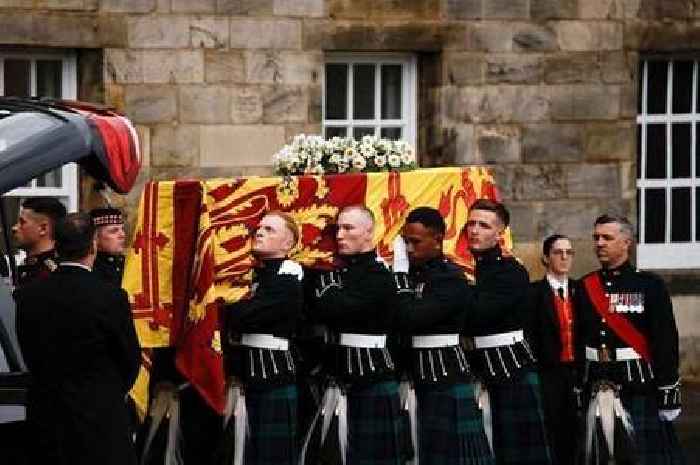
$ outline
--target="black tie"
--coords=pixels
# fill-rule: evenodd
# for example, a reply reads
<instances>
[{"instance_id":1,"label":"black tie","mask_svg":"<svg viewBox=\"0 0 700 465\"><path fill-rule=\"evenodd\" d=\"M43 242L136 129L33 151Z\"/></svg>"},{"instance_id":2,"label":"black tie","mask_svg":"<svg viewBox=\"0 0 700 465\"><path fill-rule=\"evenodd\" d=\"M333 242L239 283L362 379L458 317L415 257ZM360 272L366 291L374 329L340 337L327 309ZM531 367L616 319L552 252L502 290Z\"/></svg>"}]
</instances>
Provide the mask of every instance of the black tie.
<instances>
[{"instance_id":1,"label":"black tie","mask_svg":"<svg viewBox=\"0 0 700 465\"><path fill-rule=\"evenodd\" d=\"M557 292L559 296L563 301L565 298L564 288L563 287L559 287L557 290Z\"/></svg>"}]
</instances>

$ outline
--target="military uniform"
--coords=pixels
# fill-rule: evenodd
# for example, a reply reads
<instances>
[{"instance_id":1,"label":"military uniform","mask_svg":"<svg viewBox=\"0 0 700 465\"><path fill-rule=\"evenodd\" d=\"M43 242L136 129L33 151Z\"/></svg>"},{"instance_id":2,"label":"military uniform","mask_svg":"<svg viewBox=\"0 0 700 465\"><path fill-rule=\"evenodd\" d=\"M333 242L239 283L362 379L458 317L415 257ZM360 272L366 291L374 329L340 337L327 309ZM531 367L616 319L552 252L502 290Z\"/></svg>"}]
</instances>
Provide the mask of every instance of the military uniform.
<instances>
[{"instance_id":1,"label":"military uniform","mask_svg":"<svg viewBox=\"0 0 700 465\"><path fill-rule=\"evenodd\" d=\"M617 464L683 464L680 448L670 421L661 421L659 411L663 409L667 413L680 408L680 398L678 336L670 297L662 280L654 274L635 270L628 262L618 268L593 272L582 279L585 292L579 292L577 300L578 358L586 361L582 370L587 396L586 442L582 451L586 463L607 463L612 454ZM614 451L610 449L606 435L613 432L605 426L606 410L614 425Z\"/></svg>"},{"instance_id":2,"label":"military uniform","mask_svg":"<svg viewBox=\"0 0 700 465\"><path fill-rule=\"evenodd\" d=\"M343 257L344 265L340 270L320 274L316 282L309 317L313 323L325 326L329 332L324 354L323 369L329 380L320 407L306 436L302 452L302 464L329 463L395 465L402 463L403 425L400 415L398 385L394 363L387 346L389 334L395 323L395 285L392 275L374 251Z\"/></svg>"},{"instance_id":3,"label":"military uniform","mask_svg":"<svg viewBox=\"0 0 700 465\"><path fill-rule=\"evenodd\" d=\"M18 266L18 275L17 286L21 287L33 281L45 279L57 268L58 264L57 253L52 249L36 255L26 257L24 264Z\"/></svg>"},{"instance_id":4,"label":"military uniform","mask_svg":"<svg viewBox=\"0 0 700 465\"><path fill-rule=\"evenodd\" d=\"M497 464L549 464L551 460L544 427L539 377L535 369L535 359L523 332L531 321L528 300L529 278L526 269L513 257L503 255L499 246L485 251L473 252L476 260L475 277L475 300L469 303L472 307L465 324L465 332L474 336L474 347L469 354L470 361L485 390L480 400L485 413L485 425L492 424L491 441Z\"/></svg>"},{"instance_id":5,"label":"military uniform","mask_svg":"<svg viewBox=\"0 0 700 465\"><path fill-rule=\"evenodd\" d=\"M290 347L290 338L294 335L303 300L302 267L294 261L283 259L267 259L254 269L250 295L225 307L225 362L226 371L233 381L229 390L229 408L226 431L222 449L223 463L234 463L232 457L239 456L246 465L297 464L298 457L296 364ZM248 420L249 432L235 426L244 426L243 411Z\"/></svg>"},{"instance_id":6,"label":"military uniform","mask_svg":"<svg viewBox=\"0 0 700 465\"><path fill-rule=\"evenodd\" d=\"M125 256L120 254L110 254L103 252L98 252L92 269L101 279L114 285L117 287L121 287L125 261Z\"/></svg>"},{"instance_id":7,"label":"military uniform","mask_svg":"<svg viewBox=\"0 0 700 465\"><path fill-rule=\"evenodd\" d=\"M439 257L420 265L411 267L409 274L399 273L395 274L399 304L398 320L406 347L407 359L405 364L415 390L416 408L412 406L412 397L408 397L403 404L409 409L416 438L416 445L420 464L424 465L449 463L455 465L480 464L493 464L494 460L485 433L481 412L478 408L475 396L475 390L468 362L460 340L460 333L464 330L466 318L471 309L467 303L475 301L461 269L447 259Z\"/></svg>"}]
</instances>

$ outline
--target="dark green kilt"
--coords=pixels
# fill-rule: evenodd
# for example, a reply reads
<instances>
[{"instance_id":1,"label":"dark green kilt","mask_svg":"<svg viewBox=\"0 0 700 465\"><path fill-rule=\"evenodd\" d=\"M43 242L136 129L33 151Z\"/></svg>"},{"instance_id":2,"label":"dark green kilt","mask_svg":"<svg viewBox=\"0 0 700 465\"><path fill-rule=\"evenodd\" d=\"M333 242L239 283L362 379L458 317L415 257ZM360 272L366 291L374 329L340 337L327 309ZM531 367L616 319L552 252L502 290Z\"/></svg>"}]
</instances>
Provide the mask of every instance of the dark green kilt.
<instances>
[{"instance_id":1,"label":"dark green kilt","mask_svg":"<svg viewBox=\"0 0 700 465\"><path fill-rule=\"evenodd\" d=\"M246 438L244 460L244 465L295 465L298 461L297 412L297 385L285 385L283 386L263 386L245 389L245 397L248 419L249 433ZM235 441L234 417L232 416L225 432L224 443L220 449L217 462L220 464L231 465L236 451L233 445Z\"/></svg>"},{"instance_id":2,"label":"dark green kilt","mask_svg":"<svg viewBox=\"0 0 700 465\"><path fill-rule=\"evenodd\" d=\"M539 377L535 371L525 371L502 382L492 382L488 383L493 429L493 445L497 465L544 465L552 463L545 432Z\"/></svg>"},{"instance_id":3,"label":"dark green kilt","mask_svg":"<svg viewBox=\"0 0 700 465\"><path fill-rule=\"evenodd\" d=\"M495 463L484 429L482 414L476 403L473 384L460 383L452 385L428 385L418 386L416 390L418 412L417 414L420 465L491 465Z\"/></svg>"},{"instance_id":4,"label":"dark green kilt","mask_svg":"<svg viewBox=\"0 0 700 465\"><path fill-rule=\"evenodd\" d=\"M616 422L615 442L616 452L616 463L620 465L681 465L685 464L684 456L672 423L660 420L658 414L658 403L653 395L625 393L623 391L621 395L623 406L630 416L634 430L631 447L619 439L622 428L620 422ZM607 464L609 457L606 445L597 458L595 454L591 459L592 465ZM600 424L598 421L596 434L599 444L605 444Z\"/></svg>"}]
</instances>

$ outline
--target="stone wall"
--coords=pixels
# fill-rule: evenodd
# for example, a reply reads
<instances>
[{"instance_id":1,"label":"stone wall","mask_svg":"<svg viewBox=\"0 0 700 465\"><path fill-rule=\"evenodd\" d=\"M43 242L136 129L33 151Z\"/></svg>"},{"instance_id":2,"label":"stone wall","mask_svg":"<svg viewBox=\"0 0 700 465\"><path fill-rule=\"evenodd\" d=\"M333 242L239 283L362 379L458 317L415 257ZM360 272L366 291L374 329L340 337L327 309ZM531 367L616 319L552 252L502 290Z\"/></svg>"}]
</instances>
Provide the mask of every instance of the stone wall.
<instances>
[{"instance_id":1,"label":"stone wall","mask_svg":"<svg viewBox=\"0 0 700 465\"><path fill-rule=\"evenodd\" d=\"M517 252L537 277L540 238L555 231L571 234L578 249L576 275L595 266L590 247L591 222L600 212L615 211L635 217L636 110L639 54L650 52L697 51L700 43L700 0L0 0L0 45L65 47L78 50L80 98L104 101L126 112L136 123L143 142L144 168L141 179L269 173L270 155L297 132L320 132L324 53L336 51L395 51L417 53L419 74L418 146L422 165L492 164L505 199L512 210ZM90 203L90 188L84 188L84 202ZM138 190L125 201L131 206Z\"/></svg>"}]
</instances>

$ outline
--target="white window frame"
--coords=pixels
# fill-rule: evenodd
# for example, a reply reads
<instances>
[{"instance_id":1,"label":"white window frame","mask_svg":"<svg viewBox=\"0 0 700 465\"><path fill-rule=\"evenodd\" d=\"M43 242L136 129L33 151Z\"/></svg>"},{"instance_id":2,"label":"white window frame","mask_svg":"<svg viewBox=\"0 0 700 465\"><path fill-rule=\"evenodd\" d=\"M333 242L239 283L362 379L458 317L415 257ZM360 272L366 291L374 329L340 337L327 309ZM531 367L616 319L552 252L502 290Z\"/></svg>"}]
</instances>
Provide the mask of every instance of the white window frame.
<instances>
[{"instance_id":1,"label":"white window frame","mask_svg":"<svg viewBox=\"0 0 700 465\"><path fill-rule=\"evenodd\" d=\"M380 127L402 127L402 140L416 147L417 139L417 60L415 55L402 53L357 53L335 53L327 54L325 58L323 77L322 107L323 135L327 127L348 127L348 136L352 135L354 127L375 127L375 135L380 136ZM381 116L380 79L375 77L375 119L353 119L353 68L354 64L375 64L377 71L374 76L380 76L379 67L384 64L402 64L402 107L404 117L400 119L382 120ZM326 120L326 96L325 65L333 63L348 64L347 114L349 119L341 120Z\"/></svg>"},{"instance_id":2,"label":"white window frame","mask_svg":"<svg viewBox=\"0 0 700 465\"><path fill-rule=\"evenodd\" d=\"M639 207L638 217L639 242L637 246L637 266L643 269L685 269L700 268L700 242L696 240L696 215L697 189L700 185L700 177L696 176L696 160L697 126L700 122L700 110L697 106L699 69L700 63L696 58L690 58L694 63L693 72L691 113L676 114L672 113L673 95L673 67L671 63L675 60L689 61L689 58L680 58L668 57L667 89L666 112L662 114L647 114L648 76L648 59L642 59L640 69L642 75L641 104L641 112L637 117L637 124L641 131L640 144L640 171L641 178L637 179ZM645 244L645 222L646 218L645 191L649 188L666 189L665 230L664 243ZM671 203L672 189L678 187L691 188L691 216L690 221L692 239L688 242L671 242L671 224L672 220ZM647 156L647 128L648 124L665 124L666 134L666 179L645 179ZM673 123L690 123L691 128L690 167L690 178L672 178L672 145L671 132Z\"/></svg>"},{"instance_id":3,"label":"white window frame","mask_svg":"<svg viewBox=\"0 0 700 465\"><path fill-rule=\"evenodd\" d=\"M66 51L36 50L10 51L0 50L0 95L4 94L4 63L6 59L20 59L30 61L30 92L32 96L36 96L37 77L36 64L37 60L62 60L61 99L77 100L77 69L75 52ZM35 179L31 181L31 187L19 187L3 195L12 197L36 197L41 196L56 197L64 201L68 211L78 211L78 169L75 163L65 164L61 169L61 181L62 187L38 187Z\"/></svg>"}]
</instances>

